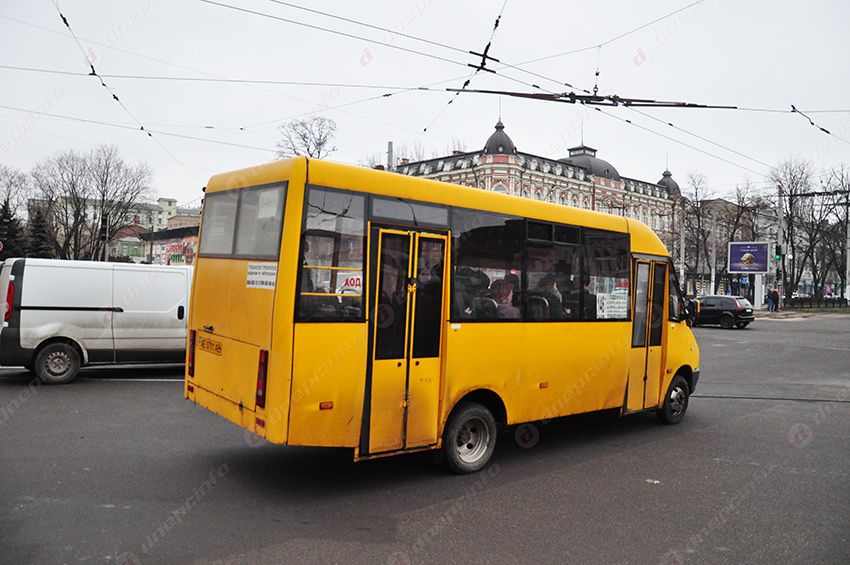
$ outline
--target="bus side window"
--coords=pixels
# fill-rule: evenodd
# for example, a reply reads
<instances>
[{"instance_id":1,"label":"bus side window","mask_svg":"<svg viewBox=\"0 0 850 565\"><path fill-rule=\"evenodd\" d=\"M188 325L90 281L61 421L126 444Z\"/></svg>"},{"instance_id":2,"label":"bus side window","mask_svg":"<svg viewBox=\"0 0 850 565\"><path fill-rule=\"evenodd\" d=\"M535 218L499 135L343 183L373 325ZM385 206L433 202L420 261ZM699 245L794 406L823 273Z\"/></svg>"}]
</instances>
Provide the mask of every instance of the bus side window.
<instances>
[{"instance_id":1,"label":"bus side window","mask_svg":"<svg viewBox=\"0 0 850 565\"><path fill-rule=\"evenodd\" d=\"M364 317L364 292L365 196L338 190L330 190L308 187L300 260L298 311L298 321L362 321Z\"/></svg>"},{"instance_id":2,"label":"bus side window","mask_svg":"<svg viewBox=\"0 0 850 565\"><path fill-rule=\"evenodd\" d=\"M583 243L584 255L582 281L583 319L629 320L630 279L629 260L630 243L628 234L588 228L583 230Z\"/></svg>"},{"instance_id":3,"label":"bus side window","mask_svg":"<svg viewBox=\"0 0 850 565\"><path fill-rule=\"evenodd\" d=\"M522 219L513 217L457 208L452 210L451 216L453 239L452 320L484 321L521 319L513 296L519 288L522 272ZM497 281L502 281L497 286L497 297L493 291L493 284Z\"/></svg>"}]
</instances>

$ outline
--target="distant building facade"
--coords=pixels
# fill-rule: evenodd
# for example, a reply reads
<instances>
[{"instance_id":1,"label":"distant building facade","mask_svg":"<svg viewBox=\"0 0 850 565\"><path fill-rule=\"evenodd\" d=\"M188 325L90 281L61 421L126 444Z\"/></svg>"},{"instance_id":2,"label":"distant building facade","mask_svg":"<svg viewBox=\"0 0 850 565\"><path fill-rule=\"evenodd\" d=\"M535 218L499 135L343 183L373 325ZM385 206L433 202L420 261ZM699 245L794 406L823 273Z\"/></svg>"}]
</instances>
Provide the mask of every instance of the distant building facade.
<instances>
[{"instance_id":1,"label":"distant building facade","mask_svg":"<svg viewBox=\"0 0 850 565\"><path fill-rule=\"evenodd\" d=\"M616 214L640 220L656 231L672 252L672 239L677 219L681 212L675 204L681 197L680 188L669 171L665 171L659 181L652 182L621 176L614 166L597 156L597 150L583 144L569 149L568 157L552 158L534 155L518 151L500 119L481 151L469 152L454 151L451 155L413 162L404 159L397 165L397 173L442 181L554 203Z\"/></svg>"}]
</instances>

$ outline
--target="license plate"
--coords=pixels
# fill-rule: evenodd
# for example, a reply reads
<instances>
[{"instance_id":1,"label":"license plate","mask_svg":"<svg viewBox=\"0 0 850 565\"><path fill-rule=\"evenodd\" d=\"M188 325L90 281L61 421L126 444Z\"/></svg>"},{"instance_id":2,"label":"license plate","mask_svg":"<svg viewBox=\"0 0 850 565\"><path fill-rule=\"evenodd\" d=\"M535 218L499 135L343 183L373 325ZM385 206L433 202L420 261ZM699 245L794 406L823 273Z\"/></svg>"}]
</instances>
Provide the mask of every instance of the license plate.
<instances>
[{"instance_id":1,"label":"license plate","mask_svg":"<svg viewBox=\"0 0 850 565\"><path fill-rule=\"evenodd\" d=\"M202 336L198 336L198 347L203 350L207 351L216 355L221 356L222 352L222 343Z\"/></svg>"}]
</instances>

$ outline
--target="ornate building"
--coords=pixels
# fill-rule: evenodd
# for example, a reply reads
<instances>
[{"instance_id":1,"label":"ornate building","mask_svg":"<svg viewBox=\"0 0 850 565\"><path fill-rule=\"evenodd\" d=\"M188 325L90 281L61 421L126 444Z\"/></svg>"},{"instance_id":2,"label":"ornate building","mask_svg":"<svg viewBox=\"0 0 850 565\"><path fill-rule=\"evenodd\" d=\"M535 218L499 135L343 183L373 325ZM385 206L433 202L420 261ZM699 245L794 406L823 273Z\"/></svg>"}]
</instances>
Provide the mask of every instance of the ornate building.
<instances>
[{"instance_id":1,"label":"ornate building","mask_svg":"<svg viewBox=\"0 0 850 565\"><path fill-rule=\"evenodd\" d=\"M566 205L626 216L640 220L654 229L673 253L679 245L673 245L673 234L677 216L676 203L681 196L680 188L668 170L657 183L622 177L612 164L596 156L597 150L582 144L570 149L568 157L555 159L519 152L506 131L500 120L482 150L470 152L455 151L452 155L414 162L402 158L396 172Z\"/></svg>"}]
</instances>

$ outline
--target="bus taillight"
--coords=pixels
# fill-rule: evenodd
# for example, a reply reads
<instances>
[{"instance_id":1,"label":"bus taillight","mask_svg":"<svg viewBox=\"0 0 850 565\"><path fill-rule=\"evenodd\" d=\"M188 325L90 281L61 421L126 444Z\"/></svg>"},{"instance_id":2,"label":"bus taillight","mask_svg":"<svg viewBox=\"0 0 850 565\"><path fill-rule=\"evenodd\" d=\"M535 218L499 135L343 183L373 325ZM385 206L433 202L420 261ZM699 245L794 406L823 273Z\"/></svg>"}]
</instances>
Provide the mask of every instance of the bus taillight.
<instances>
[{"instance_id":1,"label":"bus taillight","mask_svg":"<svg viewBox=\"0 0 850 565\"><path fill-rule=\"evenodd\" d=\"M189 335L189 343L187 359L187 372L190 377L194 377L195 362L195 354L196 334L196 330L190 330Z\"/></svg>"},{"instance_id":2,"label":"bus taillight","mask_svg":"<svg viewBox=\"0 0 850 565\"><path fill-rule=\"evenodd\" d=\"M4 321L9 321L13 314L14 295L15 291L14 283L10 281L7 288L6 302L6 306L4 316Z\"/></svg>"},{"instance_id":3,"label":"bus taillight","mask_svg":"<svg viewBox=\"0 0 850 565\"><path fill-rule=\"evenodd\" d=\"M267 373L268 365L268 350L260 350L259 355L259 359L256 390L256 406L260 408L265 408L266 398Z\"/></svg>"}]
</instances>

